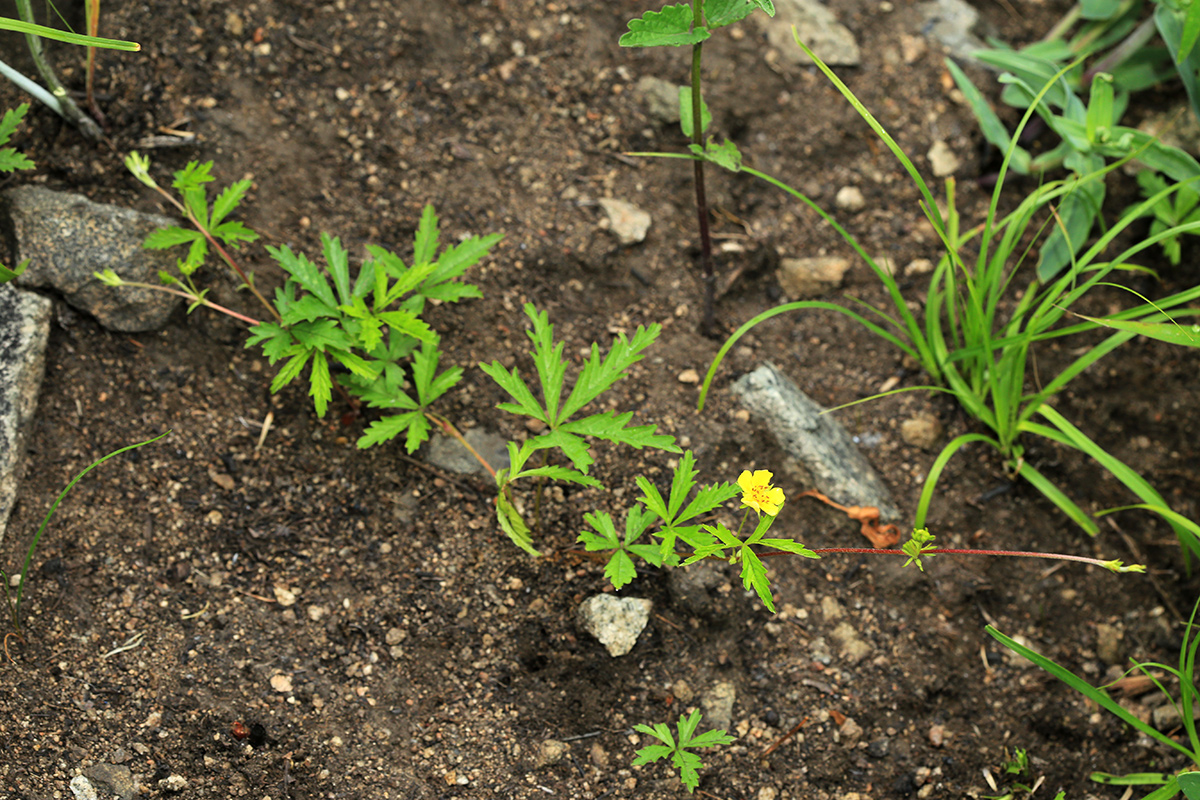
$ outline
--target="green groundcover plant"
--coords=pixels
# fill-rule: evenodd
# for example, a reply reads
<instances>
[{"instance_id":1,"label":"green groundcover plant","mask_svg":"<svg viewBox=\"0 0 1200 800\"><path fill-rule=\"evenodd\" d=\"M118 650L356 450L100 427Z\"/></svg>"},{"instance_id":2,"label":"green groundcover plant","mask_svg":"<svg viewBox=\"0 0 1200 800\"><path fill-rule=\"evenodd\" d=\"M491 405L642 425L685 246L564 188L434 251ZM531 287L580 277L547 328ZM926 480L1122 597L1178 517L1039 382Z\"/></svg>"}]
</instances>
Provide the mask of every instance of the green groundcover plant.
<instances>
[{"instance_id":1,"label":"green groundcover plant","mask_svg":"<svg viewBox=\"0 0 1200 800\"><path fill-rule=\"evenodd\" d=\"M808 205L828 222L865 261L885 287L894 307L889 314L860 301L858 309L823 301L790 302L761 313L740 327L722 346L705 376L700 397L701 409L716 372L731 347L755 325L785 312L817 308L845 314L919 363L935 384L903 390L926 389L948 393L989 432L964 434L949 442L932 464L919 501L914 526L923 529L936 486L948 461L964 446L977 441L998 450L1013 474L1029 482L1090 535L1098 532L1097 522L1025 458L1024 438L1037 435L1093 457L1141 500L1139 506L1159 514L1170 524L1186 554L1200 556L1200 525L1179 515L1143 477L1094 442L1054 407L1053 398L1074 378L1116 348L1140 334L1189 347L1200 346L1200 326L1188 321L1198 310L1179 308L1200 297L1200 286L1103 317L1086 317L1070 310L1086 293L1100 286L1112 286L1111 275L1122 272L1150 272L1132 261L1137 254L1174 235L1200 229L1200 221L1190 221L1153 234L1106 258L1108 247L1139 215L1183 188L1177 184L1163 189L1127 213L1073 261L1070 271L1050 281L1024 277L1030 237L1045 232L1035 222L1049 212L1052 221L1055 205L1078 188L1076 179L1050 181L1037 188L1012 212L1003 216L997 211L1009 159L1013 157L1014 136L982 224L964 231L955 205L954 180L947 181L947 215L942 215L927 184L902 150L838 77L798 40L799 44L895 155L922 194L924 211L946 249L932 275L921 317L905 301L893 272L870 257L850 234L806 196L778 180L742 163L734 143L713 144L687 155L655 153L651 155L705 159L763 179ZM1029 389L1032 352L1037 343L1094 330L1110 332L1100 343L1088 347L1057 375ZM1055 86L1053 80L1042 87L1039 98ZM1100 172L1111 171L1122 163L1117 161Z\"/></svg>"},{"instance_id":2,"label":"green groundcover plant","mask_svg":"<svg viewBox=\"0 0 1200 800\"><path fill-rule=\"evenodd\" d=\"M6 146L28 110L28 104L21 104L15 109L7 110L0 119L0 173L8 173L18 170L29 170L34 168L34 163L22 153L10 146ZM27 260L10 269L0 262L0 284L12 281L22 273L28 264Z\"/></svg>"}]
</instances>

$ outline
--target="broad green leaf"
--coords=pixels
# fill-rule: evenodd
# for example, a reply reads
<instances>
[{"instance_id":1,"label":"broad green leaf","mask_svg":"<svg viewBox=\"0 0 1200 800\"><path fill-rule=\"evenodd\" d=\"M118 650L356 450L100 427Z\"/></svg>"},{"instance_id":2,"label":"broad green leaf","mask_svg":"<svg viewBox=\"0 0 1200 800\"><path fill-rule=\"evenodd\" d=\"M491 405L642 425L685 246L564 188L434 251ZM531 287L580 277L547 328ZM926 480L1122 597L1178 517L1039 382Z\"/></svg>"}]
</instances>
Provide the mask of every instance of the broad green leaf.
<instances>
[{"instance_id":1,"label":"broad green leaf","mask_svg":"<svg viewBox=\"0 0 1200 800\"><path fill-rule=\"evenodd\" d=\"M1081 15L1083 19L1090 20L1109 20L1121 9L1121 0L1081 0L1080 5Z\"/></svg>"},{"instance_id":2,"label":"broad green leaf","mask_svg":"<svg viewBox=\"0 0 1200 800\"><path fill-rule=\"evenodd\" d=\"M1198 38L1200 38L1200 4L1193 2L1186 7L1185 17L1181 34L1180 44L1177 51L1179 60L1186 61L1190 56ZM1189 793L1189 800L1198 800L1192 797Z\"/></svg>"},{"instance_id":3,"label":"broad green leaf","mask_svg":"<svg viewBox=\"0 0 1200 800\"><path fill-rule=\"evenodd\" d=\"M1063 197L1056 217L1052 223L1053 229L1041 250L1037 268L1038 278L1044 282L1051 280L1071 264L1073 257L1085 244L1089 234L1099 218L1105 194L1105 184L1101 177L1078 182L1071 193ZM1102 162L1096 157L1086 157L1092 167L1102 166Z\"/></svg>"},{"instance_id":4,"label":"broad green leaf","mask_svg":"<svg viewBox=\"0 0 1200 800\"><path fill-rule=\"evenodd\" d=\"M1113 111L1113 79L1110 74L1101 72L1094 75L1092 80L1086 120L1087 139L1095 144L1104 141L1111 135L1111 130L1115 122Z\"/></svg>"},{"instance_id":5,"label":"broad green leaf","mask_svg":"<svg viewBox=\"0 0 1200 800\"><path fill-rule=\"evenodd\" d=\"M678 89L681 129L685 137L692 138L694 129L693 125L694 119L691 87L681 85ZM701 132L707 130L712 121L712 116L705 101L701 97Z\"/></svg>"},{"instance_id":6,"label":"broad green leaf","mask_svg":"<svg viewBox=\"0 0 1200 800\"><path fill-rule=\"evenodd\" d=\"M742 155L733 140L728 140L718 145L713 137L709 137L703 150L696 144L688 145L691 151L705 160L730 171L737 172L741 170Z\"/></svg>"},{"instance_id":7,"label":"broad green leaf","mask_svg":"<svg viewBox=\"0 0 1200 800\"><path fill-rule=\"evenodd\" d=\"M1175 776L1178 785L1188 800L1200 800L1200 772L1184 772ZM1200 8L1200 4L1193 4L1192 9Z\"/></svg>"},{"instance_id":8,"label":"broad green leaf","mask_svg":"<svg viewBox=\"0 0 1200 800\"><path fill-rule=\"evenodd\" d=\"M700 43L708 39L711 34L708 29L701 27L693 30L693 11L689 4L665 5L660 11L646 11L642 17L628 21L628 31L620 37L618 44L623 47L679 46L688 46Z\"/></svg>"}]
</instances>

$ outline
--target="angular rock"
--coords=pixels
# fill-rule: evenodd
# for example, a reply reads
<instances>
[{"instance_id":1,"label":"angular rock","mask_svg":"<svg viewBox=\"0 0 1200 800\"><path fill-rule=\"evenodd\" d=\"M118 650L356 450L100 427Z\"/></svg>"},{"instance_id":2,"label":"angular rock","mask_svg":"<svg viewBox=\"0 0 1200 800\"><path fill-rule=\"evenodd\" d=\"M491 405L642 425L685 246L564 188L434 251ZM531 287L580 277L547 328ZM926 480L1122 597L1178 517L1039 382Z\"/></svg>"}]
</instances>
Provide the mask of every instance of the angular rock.
<instances>
[{"instance_id":1,"label":"angular rock","mask_svg":"<svg viewBox=\"0 0 1200 800\"><path fill-rule=\"evenodd\" d=\"M580 626L597 639L613 657L622 656L630 652L648 621L652 602L642 598L621 598L603 594L586 599L579 608L578 615Z\"/></svg>"},{"instance_id":2,"label":"angular rock","mask_svg":"<svg viewBox=\"0 0 1200 800\"><path fill-rule=\"evenodd\" d=\"M485 468L458 440L451 437L438 435L432 437L427 444L425 458L431 464L445 470L461 474L482 473L486 472ZM496 471L508 465L507 441L497 435L478 428L472 428L463 434L464 438Z\"/></svg>"},{"instance_id":3,"label":"angular rock","mask_svg":"<svg viewBox=\"0 0 1200 800\"><path fill-rule=\"evenodd\" d=\"M79 775L71 780L69 786L75 800L98 800L98 795L94 787L86 777Z\"/></svg>"},{"instance_id":4,"label":"angular rock","mask_svg":"<svg viewBox=\"0 0 1200 800\"><path fill-rule=\"evenodd\" d=\"M819 256L802 258L781 258L777 276L781 288L788 299L797 300L815 298L824 295L840 286L846 273L851 265L850 260L839 256Z\"/></svg>"},{"instance_id":5,"label":"angular rock","mask_svg":"<svg viewBox=\"0 0 1200 800\"><path fill-rule=\"evenodd\" d=\"M859 47L852 33L839 22L831 10L817 0L778 0L775 4L777 14L772 18L759 14L753 15L765 29L769 45L778 51L784 62L802 66L812 64L810 60L796 44L791 31L794 24L798 36L822 61L831 66L854 66L862 62Z\"/></svg>"},{"instance_id":6,"label":"angular rock","mask_svg":"<svg viewBox=\"0 0 1200 800\"><path fill-rule=\"evenodd\" d=\"M955 173L961 165L961 161L945 141L939 140L934 142L927 154L931 170L936 177L947 177Z\"/></svg>"},{"instance_id":7,"label":"angular rock","mask_svg":"<svg viewBox=\"0 0 1200 800\"><path fill-rule=\"evenodd\" d=\"M43 187L27 185L9 190L0 196L0 213L7 212L15 239L15 261L30 259L29 268L16 280L19 285L32 288L54 288L71 305L94 316L103 327L122 332L137 332L161 329L182 299L151 289L112 288L95 279L94 272L111 269L125 280L158 285L158 271L173 268L175 256L167 252L142 249L143 238L160 227L176 224L175 220L115 206L95 203L80 195L49 190Z\"/></svg>"},{"instance_id":8,"label":"angular rock","mask_svg":"<svg viewBox=\"0 0 1200 800\"><path fill-rule=\"evenodd\" d=\"M84 770L84 774L96 784L107 788L109 792L123 800L132 800L138 795L137 783L130 768L125 766L99 762Z\"/></svg>"},{"instance_id":9,"label":"angular rock","mask_svg":"<svg viewBox=\"0 0 1200 800\"><path fill-rule=\"evenodd\" d=\"M851 664L856 664L862 661L870 654L872 647L869 643L862 639L857 630L848 622L842 621L830 634L833 639L839 643L839 657Z\"/></svg>"},{"instance_id":10,"label":"angular rock","mask_svg":"<svg viewBox=\"0 0 1200 800\"><path fill-rule=\"evenodd\" d=\"M927 450L933 450L939 442L943 433L943 427L940 421L934 415L927 413L919 413L902 422L900 431L902 440L907 444Z\"/></svg>"},{"instance_id":11,"label":"angular rock","mask_svg":"<svg viewBox=\"0 0 1200 800\"><path fill-rule=\"evenodd\" d=\"M4 538L6 524L14 503L19 483L19 469L28 427L35 410L44 370L45 353L52 303L36 293L21 291L8 283L0 286L0 543Z\"/></svg>"},{"instance_id":12,"label":"angular rock","mask_svg":"<svg viewBox=\"0 0 1200 800\"><path fill-rule=\"evenodd\" d=\"M831 414L822 415L823 408L808 397L774 365L769 362L736 381L731 388L744 406L759 417L777 440L784 451L803 465L811 476L813 487L843 505L873 506L879 509L884 520L899 520L900 514L881 478L854 444L850 436Z\"/></svg>"},{"instance_id":13,"label":"angular rock","mask_svg":"<svg viewBox=\"0 0 1200 800\"><path fill-rule=\"evenodd\" d=\"M610 230L615 234L622 245L632 245L643 241L651 224L651 218L649 214L632 203L612 198L602 198L598 202L607 215Z\"/></svg>"},{"instance_id":14,"label":"angular rock","mask_svg":"<svg viewBox=\"0 0 1200 800\"><path fill-rule=\"evenodd\" d=\"M733 683L722 682L715 685L701 696L700 704L704 717L704 722L706 729L720 729L728 731L732 726L732 712L736 697L736 688Z\"/></svg>"},{"instance_id":15,"label":"angular rock","mask_svg":"<svg viewBox=\"0 0 1200 800\"><path fill-rule=\"evenodd\" d=\"M865 207L866 203L862 190L855 186L845 186L837 191L835 198L835 205L841 209L853 212L861 211Z\"/></svg>"},{"instance_id":16,"label":"angular rock","mask_svg":"<svg viewBox=\"0 0 1200 800\"><path fill-rule=\"evenodd\" d=\"M974 32L980 20L979 13L964 0L934 0L919 4L918 9L923 21L921 32L927 37L942 44L951 55L960 60L969 59L977 51L986 47L984 43Z\"/></svg>"}]
</instances>

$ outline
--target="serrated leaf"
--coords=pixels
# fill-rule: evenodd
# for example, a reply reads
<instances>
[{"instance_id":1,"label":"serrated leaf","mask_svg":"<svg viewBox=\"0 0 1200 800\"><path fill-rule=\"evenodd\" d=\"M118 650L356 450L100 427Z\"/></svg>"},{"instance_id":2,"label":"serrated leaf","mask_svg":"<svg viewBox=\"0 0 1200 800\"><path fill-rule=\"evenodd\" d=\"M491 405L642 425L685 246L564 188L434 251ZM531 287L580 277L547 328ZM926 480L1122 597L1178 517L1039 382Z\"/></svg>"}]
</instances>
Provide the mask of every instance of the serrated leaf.
<instances>
[{"instance_id":1,"label":"serrated leaf","mask_svg":"<svg viewBox=\"0 0 1200 800\"><path fill-rule=\"evenodd\" d=\"M650 511L666 521L670 521L667 505L658 489L644 476L635 476L635 482L642 491L644 495L639 499L646 507Z\"/></svg>"},{"instance_id":2,"label":"serrated leaf","mask_svg":"<svg viewBox=\"0 0 1200 800\"><path fill-rule=\"evenodd\" d=\"M13 148L0 148L0 172L9 172L17 170L26 170L35 168L34 162L24 155Z\"/></svg>"},{"instance_id":3,"label":"serrated leaf","mask_svg":"<svg viewBox=\"0 0 1200 800\"><path fill-rule=\"evenodd\" d=\"M489 364L480 363L479 368L490 377L516 401L517 405L503 403L498 406L513 413L529 416L548 424L547 417L526 385L515 368L510 372L496 360Z\"/></svg>"},{"instance_id":4,"label":"serrated leaf","mask_svg":"<svg viewBox=\"0 0 1200 800\"><path fill-rule=\"evenodd\" d=\"M816 559L821 557L801 544L791 539L775 538L764 538L755 543L760 545L774 548L778 550L791 553L805 557Z\"/></svg>"},{"instance_id":5,"label":"serrated leaf","mask_svg":"<svg viewBox=\"0 0 1200 800\"><path fill-rule=\"evenodd\" d=\"M419 411L411 411L404 414L389 416L373 421L364 431L363 435L357 440L356 445L359 449L364 449L390 440L407 431L419 420L424 420L423 414Z\"/></svg>"},{"instance_id":6,"label":"serrated leaf","mask_svg":"<svg viewBox=\"0 0 1200 800\"><path fill-rule=\"evenodd\" d=\"M605 567L604 574L610 581L615 590L619 590L633 581L637 575L635 566L632 560L624 550L617 550L610 558Z\"/></svg>"},{"instance_id":7,"label":"serrated leaf","mask_svg":"<svg viewBox=\"0 0 1200 800\"><path fill-rule=\"evenodd\" d=\"M268 252L277 262L282 269L294 278L303 289L316 296L329 307L336 307L338 303L331 288L317 266L303 255L295 253L287 245L278 248L271 246L267 247Z\"/></svg>"},{"instance_id":8,"label":"serrated leaf","mask_svg":"<svg viewBox=\"0 0 1200 800\"><path fill-rule=\"evenodd\" d=\"M398 309L394 311L379 312L376 317L385 323L394 331L413 338L423 342L436 342L438 337L428 324L409 311Z\"/></svg>"},{"instance_id":9,"label":"serrated leaf","mask_svg":"<svg viewBox=\"0 0 1200 800\"><path fill-rule=\"evenodd\" d=\"M379 370L373 367L364 359L349 350L331 350L330 355L343 365L355 375L368 381L375 381L379 376Z\"/></svg>"},{"instance_id":10,"label":"serrated leaf","mask_svg":"<svg viewBox=\"0 0 1200 800\"><path fill-rule=\"evenodd\" d=\"M325 353L319 352L313 353L310 377L311 386L309 393L313 400L319 418L323 418L332 394L332 382Z\"/></svg>"},{"instance_id":11,"label":"serrated leaf","mask_svg":"<svg viewBox=\"0 0 1200 800\"><path fill-rule=\"evenodd\" d=\"M578 470L586 474L594 460L588 451L588 447L585 440L567 431L561 429L548 432L525 441L537 449L559 448Z\"/></svg>"},{"instance_id":12,"label":"serrated leaf","mask_svg":"<svg viewBox=\"0 0 1200 800\"><path fill-rule=\"evenodd\" d=\"M220 239L226 244L238 250L242 242L252 242L258 239L260 235L247 227L240 221L229 221L209 228L214 237Z\"/></svg>"},{"instance_id":13,"label":"serrated leaf","mask_svg":"<svg viewBox=\"0 0 1200 800\"><path fill-rule=\"evenodd\" d=\"M586 535L599 546L588 545L586 549L593 551L620 548L620 543L612 516L605 512L587 512L584 516L584 521L592 527L596 533L582 532L579 539L581 542Z\"/></svg>"},{"instance_id":14,"label":"serrated leaf","mask_svg":"<svg viewBox=\"0 0 1200 800\"><path fill-rule=\"evenodd\" d=\"M286 324L291 325L328 318L340 319L339 309L328 305L314 295L306 294L296 301L288 303L286 311L282 315Z\"/></svg>"},{"instance_id":15,"label":"serrated leaf","mask_svg":"<svg viewBox=\"0 0 1200 800\"><path fill-rule=\"evenodd\" d=\"M593 488L603 488L602 484L597 479L577 471L562 466L548 465L512 473L512 479L535 477L544 477L552 479L565 481Z\"/></svg>"},{"instance_id":16,"label":"serrated leaf","mask_svg":"<svg viewBox=\"0 0 1200 800\"><path fill-rule=\"evenodd\" d=\"M735 484L725 482L718 484L702 486L697 494L680 515L676 521L682 522L712 511L739 494L742 490Z\"/></svg>"},{"instance_id":17,"label":"serrated leaf","mask_svg":"<svg viewBox=\"0 0 1200 800\"><path fill-rule=\"evenodd\" d=\"M446 249L437 259L436 268L421 287L422 293L428 295L430 290L462 276L466 270L477 263L488 254L493 246L504 238L502 234L491 234L481 237L470 237L457 245Z\"/></svg>"},{"instance_id":18,"label":"serrated leaf","mask_svg":"<svg viewBox=\"0 0 1200 800\"><path fill-rule=\"evenodd\" d=\"M618 44L624 47L678 46L690 46L707 40L711 34L709 30L702 27L692 30L693 16L692 8L688 4L666 5L659 11L646 11L641 18L630 20L627 24L629 30L620 37Z\"/></svg>"},{"instance_id":19,"label":"serrated leaf","mask_svg":"<svg viewBox=\"0 0 1200 800\"><path fill-rule=\"evenodd\" d=\"M677 453L682 451L674 443L674 437L655 433L656 426L650 425L626 427L632 417L632 412L617 415L613 410L566 423L557 429L562 432L592 436L616 443L626 444L635 448L650 447Z\"/></svg>"},{"instance_id":20,"label":"serrated leaf","mask_svg":"<svg viewBox=\"0 0 1200 800\"><path fill-rule=\"evenodd\" d=\"M686 747L700 721L702 714L699 709L694 709L691 713L685 716L681 715L677 725L679 747Z\"/></svg>"},{"instance_id":21,"label":"serrated leaf","mask_svg":"<svg viewBox=\"0 0 1200 800\"><path fill-rule=\"evenodd\" d=\"M253 183L249 180L241 180L235 182L218 194L213 203L210 220L212 226L219 225L240 203Z\"/></svg>"},{"instance_id":22,"label":"serrated leaf","mask_svg":"<svg viewBox=\"0 0 1200 800\"><path fill-rule=\"evenodd\" d=\"M192 242L197 239L202 239L203 235L199 231L184 229L177 226L165 227L154 231L143 240L142 247L146 249L161 250Z\"/></svg>"},{"instance_id":23,"label":"serrated leaf","mask_svg":"<svg viewBox=\"0 0 1200 800\"><path fill-rule=\"evenodd\" d=\"M661 326L654 324L646 328L639 326L632 340L628 340L621 334L604 359L600 358L598 346L593 343L592 352L582 368L570 395L560 414L561 420L569 418L624 376L625 370L641 359L643 350L653 343L661 331Z\"/></svg>"},{"instance_id":24,"label":"serrated leaf","mask_svg":"<svg viewBox=\"0 0 1200 800\"><path fill-rule=\"evenodd\" d=\"M497 511L497 517L502 529L516 545L535 557L541 555L532 545L532 540L529 534L529 529L520 515L502 491L497 497L496 503Z\"/></svg>"},{"instance_id":25,"label":"serrated leaf","mask_svg":"<svg viewBox=\"0 0 1200 800\"><path fill-rule=\"evenodd\" d=\"M324 351L328 349L339 349L350 350L354 345L336 319L323 319L318 321L301 323L291 326L290 330L297 341L306 347L316 351Z\"/></svg>"},{"instance_id":26,"label":"serrated leaf","mask_svg":"<svg viewBox=\"0 0 1200 800\"><path fill-rule=\"evenodd\" d=\"M749 547L742 549L741 555L742 561L742 575L744 588L753 588L770 613L776 613L770 589L765 566L757 555Z\"/></svg>"},{"instance_id":27,"label":"serrated leaf","mask_svg":"<svg viewBox=\"0 0 1200 800\"><path fill-rule=\"evenodd\" d=\"M673 522L683 503L694 487L698 470L694 469L695 459L694 454L690 450L685 452L679 461L674 471L670 493L670 497L668 509L669 514L664 517L668 522Z\"/></svg>"},{"instance_id":28,"label":"serrated leaf","mask_svg":"<svg viewBox=\"0 0 1200 800\"><path fill-rule=\"evenodd\" d=\"M716 729L712 729L692 738L688 741L687 746L695 748L705 748L733 743L736 740L734 736L727 734L724 730Z\"/></svg>"},{"instance_id":29,"label":"serrated leaf","mask_svg":"<svg viewBox=\"0 0 1200 800\"><path fill-rule=\"evenodd\" d=\"M635 759L631 762L634 767L656 762L664 758L671 756L674 751L673 746L663 745L649 745L635 751ZM639 726L640 729L647 726Z\"/></svg>"},{"instance_id":30,"label":"serrated leaf","mask_svg":"<svg viewBox=\"0 0 1200 800\"><path fill-rule=\"evenodd\" d=\"M0 121L0 145L8 144L7 143L26 114L29 108L29 103L23 103L14 108L6 111Z\"/></svg>"},{"instance_id":31,"label":"serrated leaf","mask_svg":"<svg viewBox=\"0 0 1200 800\"><path fill-rule=\"evenodd\" d=\"M348 254L342 246L339 238L322 232L320 238L324 257L330 276L333 280L339 302L344 304L353 302L350 289L349 266Z\"/></svg>"},{"instance_id":32,"label":"serrated leaf","mask_svg":"<svg viewBox=\"0 0 1200 800\"><path fill-rule=\"evenodd\" d=\"M250 328L248 338L245 347L249 348L263 342L264 352L273 364L280 357L279 353L273 357L271 353L267 352L267 348L271 346L277 347L281 346L286 347L293 345L294 340L289 332L277 323L271 322L264 322Z\"/></svg>"},{"instance_id":33,"label":"serrated leaf","mask_svg":"<svg viewBox=\"0 0 1200 800\"><path fill-rule=\"evenodd\" d=\"M414 239L413 265L426 264L434 261L439 236L438 221L434 208L431 204L427 204L423 210Z\"/></svg>"},{"instance_id":34,"label":"serrated leaf","mask_svg":"<svg viewBox=\"0 0 1200 800\"><path fill-rule=\"evenodd\" d=\"M308 361L312 351L304 350L293 355L289 361L284 364L271 383L270 391L274 394L278 392L298 376Z\"/></svg>"}]
</instances>

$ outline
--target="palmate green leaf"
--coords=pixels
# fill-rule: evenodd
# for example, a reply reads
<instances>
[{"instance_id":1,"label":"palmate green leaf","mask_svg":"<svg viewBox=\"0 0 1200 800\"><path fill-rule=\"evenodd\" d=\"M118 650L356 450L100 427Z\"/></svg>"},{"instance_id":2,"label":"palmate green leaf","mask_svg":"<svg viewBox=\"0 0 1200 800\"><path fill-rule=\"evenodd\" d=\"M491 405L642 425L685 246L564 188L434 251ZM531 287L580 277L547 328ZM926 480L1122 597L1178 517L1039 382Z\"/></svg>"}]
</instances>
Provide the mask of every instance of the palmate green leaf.
<instances>
[{"instance_id":1,"label":"palmate green leaf","mask_svg":"<svg viewBox=\"0 0 1200 800\"><path fill-rule=\"evenodd\" d=\"M765 567L759 557L748 547L744 547L741 552L743 586L747 589L753 588L765 606L772 613L776 613Z\"/></svg>"},{"instance_id":2,"label":"palmate green leaf","mask_svg":"<svg viewBox=\"0 0 1200 800\"><path fill-rule=\"evenodd\" d=\"M17 170L26 170L35 168L35 163L25 155L10 147L0 148L0 172L9 172Z\"/></svg>"},{"instance_id":3,"label":"palmate green leaf","mask_svg":"<svg viewBox=\"0 0 1200 800\"><path fill-rule=\"evenodd\" d=\"M252 242L260 238L258 234L247 227L241 221L228 221L209 228L214 237L239 250L242 242Z\"/></svg>"},{"instance_id":4,"label":"palmate green leaf","mask_svg":"<svg viewBox=\"0 0 1200 800\"><path fill-rule=\"evenodd\" d=\"M642 17L631 20L627 23L629 30L620 37L618 44L623 47L679 46L690 46L707 40L711 34L708 29L701 27L693 30L693 9L685 3L677 5L666 5L659 11L646 11Z\"/></svg>"},{"instance_id":5,"label":"palmate green leaf","mask_svg":"<svg viewBox=\"0 0 1200 800\"><path fill-rule=\"evenodd\" d=\"M0 145L6 145L29 109L29 103L22 103L14 109L8 109L0 119ZM10 147L0 147L0 173L18 170L26 170L34 168L34 163L25 155Z\"/></svg>"},{"instance_id":6,"label":"palmate green leaf","mask_svg":"<svg viewBox=\"0 0 1200 800\"><path fill-rule=\"evenodd\" d=\"M560 428L526 440L526 444L536 449L545 449L556 448L562 451L572 463L576 469L586 474L594 459L590 454L587 443L583 438Z\"/></svg>"},{"instance_id":7,"label":"palmate green leaf","mask_svg":"<svg viewBox=\"0 0 1200 800\"><path fill-rule=\"evenodd\" d=\"M392 331L408 336L423 342L436 342L438 337L428 324L411 312L403 309L381 312L376 314L377 318L387 324Z\"/></svg>"},{"instance_id":8,"label":"palmate green leaf","mask_svg":"<svg viewBox=\"0 0 1200 800\"><path fill-rule=\"evenodd\" d=\"M491 234L483 237L471 237L455 246L448 248L438 257L435 269L421 286L421 292L429 296L433 296L432 291L440 287L455 286L449 282L462 276L468 268L476 264L489 253L492 247L504 238L502 234ZM476 286L460 285L477 292Z\"/></svg>"},{"instance_id":9,"label":"palmate green leaf","mask_svg":"<svg viewBox=\"0 0 1200 800\"><path fill-rule=\"evenodd\" d=\"M206 162L189 162L184 169L175 172L172 187L182 193L197 190L203 191L203 186L215 180L210 173L214 163L210 160Z\"/></svg>"},{"instance_id":10,"label":"palmate green leaf","mask_svg":"<svg viewBox=\"0 0 1200 800\"><path fill-rule=\"evenodd\" d=\"M270 363L273 364L281 358L285 356L287 349L294 345L294 339L288 331L279 324L272 322L264 322L250 328L248 337L245 347L249 348L261 343L264 354L268 357Z\"/></svg>"},{"instance_id":11,"label":"palmate green leaf","mask_svg":"<svg viewBox=\"0 0 1200 800\"><path fill-rule=\"evenodd\" d=\"M683 522L713 511L727 501L737 496L741 491L739 486L726 482L718 484L702 486L697 494L679 516L676 522Z\"/></svg>"},{"instance_id":12,"label":"palmate green leaf","mask_svg":"<svg viewBox=\"0 0 1200 800\"><path fill-rule=\"evenodd\" d=\"M341 326L338 320L332 319L323 319L312 322L305 322L290 326L291 333L300 344L310 349L323 352L328 349L351 350L354 344Z\"/></svg>"},{"instance_id":13,"label":"palmate green leaf","mask_svg":"<svg viewBox=\"0 0 1200 800\"><path fill-rule=\"evenodd\" d=\"M298 376L308 362L312 351L303 349L294 354L283 366L272 381L270 390L273 394L278 392Z\"/></svg>"},{"instance_id":14,"label":"palmate green leaf","mask_svg":"<svg viewBox=\"0 0 1200 800\"><path fill-rule=\"evenodd\" d=\"M339 309L328 305L314 295L306 294L299 299L288 303L285 312L281 313L284 323L289 325L329 318L336 320L340 319Z\"/></svg>"},{"instance_id":15,"label":"palmate green leaf","mask_svg":"<svg viewBox=\"0 0 1200 800\"><path fill-rule=\"evenodd\" d=\"M553 427L558 425L568 415L564 413L560 419L558 412L567 365L566 361L563 357L564 343L553 343L553 325L548 322L548 314L537 310L530 302L524 306L524 311L532 323L532 330L527 333L534 345L533 356L536 370L540 380L548 423Z\"/></svg>"},{"instance_id":16,"label":"palmate green leaf","mask_svg":"<svg viewBox=\"0 0 1200 800\"><path fill-rule=\"evenodd\" d=\"M689 750L706 748L733 743L736 739L722 730L712 730L698 736L693 735L701 719L701 712L697 709L686 715L681 715L677 724L678 742L672 736L668 727L660 722L653 727L642 724L635 725L635 730L659 740L662 745L649 745L636 751L633 766L649 764L670 757L672 763L680 772L680 780L691 793L699 784L698 770L704 766L698 755Z\"/></svg>"},{"instance_id":17,"label":"palmate green leaf","mask_svg":"<svg viewBox=\"0 0 1200 800\"><path fill-rule=\"evenodd\" d=\"M577 541L583 542L588 552L593 552L620 548L621 544L611 515L605 512L589 512L584 515L585 521L594 531L584 531L579 534Z\"/></svg>"},{"instance_id":18,"label":"palmate green leaf","mask_svg":"<svg viewBox=\"0 0 1200 800\"><path fill-rule=\"evenodd\" d=\"M644 476L639 475L634 477L636 485L641 489L643 494L640 501L650 512L660 517L666 522L670 522L671 516L667 505L658 489Z\"/></svg>"}]
</instances>

